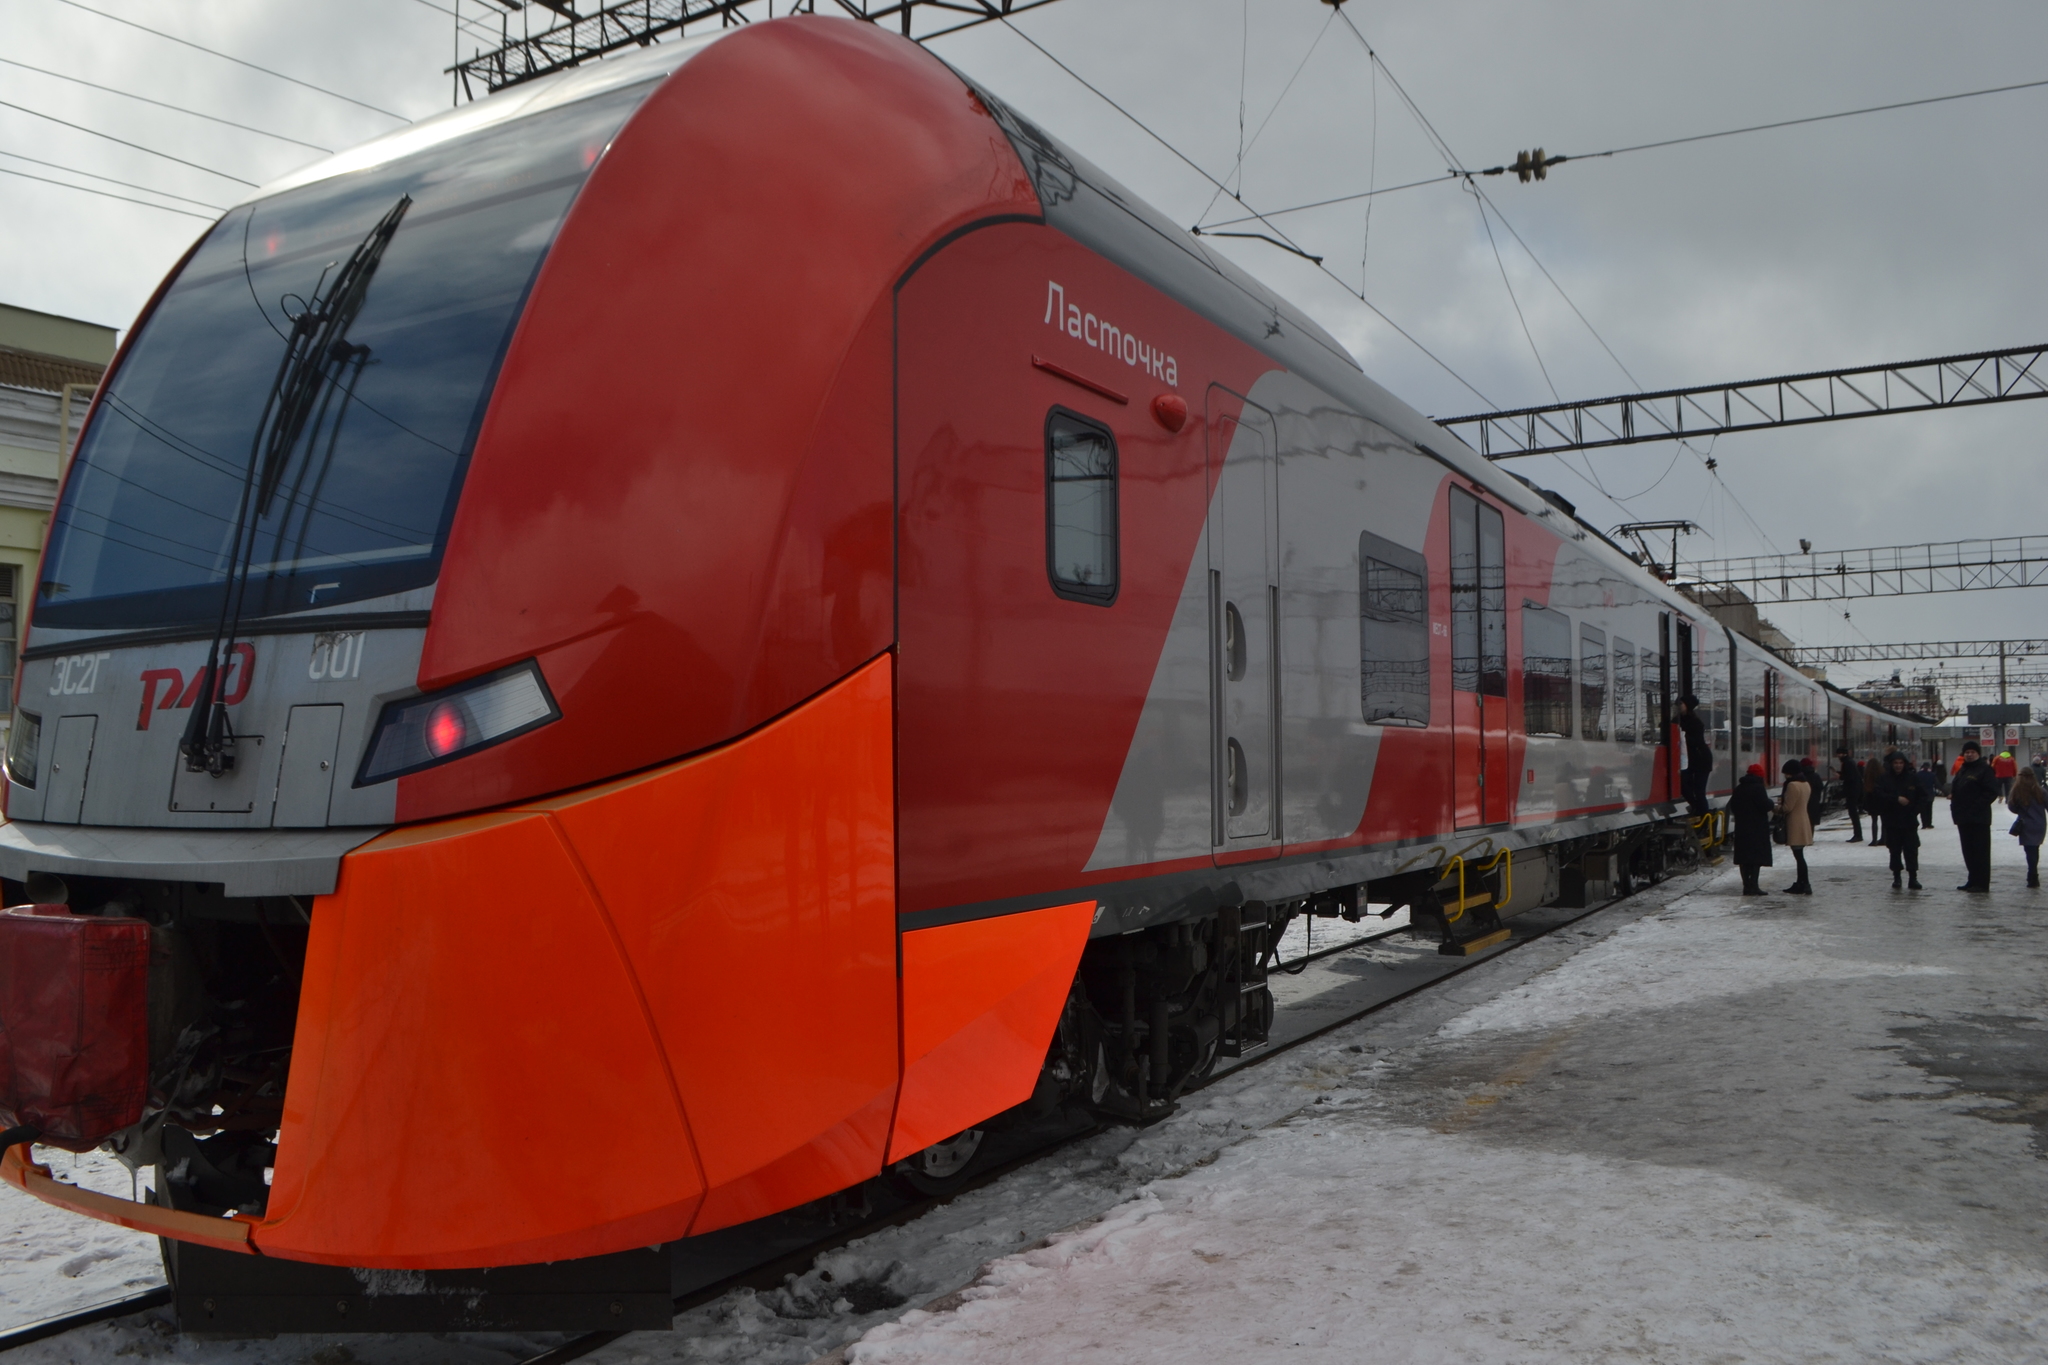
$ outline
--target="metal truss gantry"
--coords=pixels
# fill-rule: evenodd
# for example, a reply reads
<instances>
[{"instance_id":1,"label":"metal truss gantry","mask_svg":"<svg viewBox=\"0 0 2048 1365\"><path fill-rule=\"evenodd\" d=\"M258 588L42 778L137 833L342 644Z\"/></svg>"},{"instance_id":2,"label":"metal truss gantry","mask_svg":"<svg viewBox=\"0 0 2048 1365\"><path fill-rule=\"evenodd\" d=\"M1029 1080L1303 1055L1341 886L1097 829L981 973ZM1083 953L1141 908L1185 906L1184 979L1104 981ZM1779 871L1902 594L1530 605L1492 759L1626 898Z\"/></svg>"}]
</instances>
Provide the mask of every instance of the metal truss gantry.
<instances>
[{"instance_id":1,"label":"metal truss gantry","mask_svg":"<svg viewBox=\"0 0 2048 1365\"><path fill-rule=\"evenodd\" d=\"M508 32L501 46L451 66L461 99L469 99L627 49L643 47L701 26L727 27L793 13L836 13L868 22L895 26L903 35L921 42L977 25L994 22L1055 2L1051 0L783 0L779 7L774 0L618 0L614 3L580 6L573 0L538 0L561 18L543 30L512 38Z\"/></svg>"},{"instance_id":2,"label":"metal truss gantry","mask_svg":"<svg viewBox=\"0 0 2048 1365\"><path fill-rule=\"evenodd\" d=\"M1679 581L1700 586L1738 588L1759 605L2048 585L2048 536L2020 536L1950 542L1705 561L1680 565Z\"/></svg>"},{"instance_id":3,"label":"metal truss gantry","mask_svg":"<svg viewBox=\"0 0 2048 1365\"><path fill-rule=\"evenodd\" d=\"M2048 639L2021 640L1932 641L1821 646L1802 646L1780 651L1797 665L1826 666L1865 662L1891 662L1924 660L2021 658L2035 656L2048 656Z\"/></svg>"},{"instance_id":4,"label":"metal truss gantry","mask_svg":"<svg viewBox=\"0 0 2048 1365\"><path fill-rule=\"evenodd\" d=\"M1822 371L1741 382L1626 395L1436 420L1485 456L1494 460L1946 408L1953 408L2048 397L2048 346L2031 346L1881 365Z\"/></svg>"}]
</instances>

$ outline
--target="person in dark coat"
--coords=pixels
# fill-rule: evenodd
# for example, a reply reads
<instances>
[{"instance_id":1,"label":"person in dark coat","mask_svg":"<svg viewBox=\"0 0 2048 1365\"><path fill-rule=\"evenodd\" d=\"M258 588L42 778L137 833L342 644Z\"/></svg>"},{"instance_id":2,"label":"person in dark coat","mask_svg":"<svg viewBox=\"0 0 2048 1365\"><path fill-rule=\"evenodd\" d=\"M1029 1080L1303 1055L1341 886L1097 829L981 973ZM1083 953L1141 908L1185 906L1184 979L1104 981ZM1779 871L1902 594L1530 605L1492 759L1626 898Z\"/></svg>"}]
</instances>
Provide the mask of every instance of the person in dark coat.
<instances>
[{"instance_id":1,"label":"person in dark coat","mask_svg":"<svg viewBox=\"0 0 2048 1365\"><path fill-rule=\"evenodd\" d=\"M1971 740L1963 745L1960 764L1950 782L1950 805L1952 821L1956 826L1967 871L1966 882L1956 888L1961 891L1984 893L1989 892L1991 819L2000 789L1990 764L1984 761L1978 744Z\"/></svg>"},{"instance_id":2,"label":"person in dark coat","mask_svg":"<svg viewBox=\"0 0 2048 1365\"><path fill-rule=\"evenodd\" d=\"M1884 771L1873 794L1873 802L1880 814L1884 843L1889 848L1894 889L1900 889L1902 872L1909 878L1910 889L1922 889L1918 876L1919 824L1923 807L1929 804L1929 798L1910 762L1904 754L1894 750L1885 758Z\"/></svg>"},{"instance_id":3,"label":"person in dark coat","mask_svg":"<svg viewBox=\"0 0 2048 1365\"><path fill-rule=\"evenodd\" d=\"M1926 799L1923 803L1921 815L1921 826L1924 830L1933 828L1932 811L1934 799L1938 793L1940 780L1938 771L1932 762L1924 761L1919 766L1917 778L1924 791Z\"/></svg>"},{"instance_id":4,"label":"person in dark coat","mask_svg":"<svg viewBox=\"0 0 2048 1365\"><path fill-rule=\"evenodd\" d=\"M1824 796L1825 785L1820 777L1815 764L1811 758L1800 759L1803 779L1808 785L1809 791L1808 808L1809 820L1817 829L1823 818Z\"/></svg>"},{"instance_id":5,"label":"person in dark coat","mask_svg":"<svg viewBox=\"0 0 2048 1365\"><path fill-rule=\"evenodd\" d=\"M1685 766L1681 775L1681 789L1691 814L1696 816L1708 812L1707 785L1713 761L1713 754L1702 720L1698 714L1699 698L1689 693L1679 699L1680 709L1679 724L1684 738Z\"/></svg>"},{"instance_id":6,"label":"person in dark coat","mask_svg":"<svg viewBox=\"0 0 2048 1365\"><path fill-rule=\"evenodd\" d=\"M1862 842L1864 838L1862 817L1864 808L1862 769L1845 746L1836 751L1839 778L1844 802L1852 822L1853 834L1849 842Z\"/></svg>"},{"instance_id":7,"label":"person in dark coat","mask_svg":"<svg viewBox=\"0 0 2048 1365\"><path fill-rule=\"evenodd\" d=\"M1765 782L1762 764L1752 764L1736 785L1728 807L1734 826L1734 854L1742 879L1742 896L1765 895L1760 885L1760 868L1773 865L1771 826L1773 802Z\"/></svg>"}]
</instances>

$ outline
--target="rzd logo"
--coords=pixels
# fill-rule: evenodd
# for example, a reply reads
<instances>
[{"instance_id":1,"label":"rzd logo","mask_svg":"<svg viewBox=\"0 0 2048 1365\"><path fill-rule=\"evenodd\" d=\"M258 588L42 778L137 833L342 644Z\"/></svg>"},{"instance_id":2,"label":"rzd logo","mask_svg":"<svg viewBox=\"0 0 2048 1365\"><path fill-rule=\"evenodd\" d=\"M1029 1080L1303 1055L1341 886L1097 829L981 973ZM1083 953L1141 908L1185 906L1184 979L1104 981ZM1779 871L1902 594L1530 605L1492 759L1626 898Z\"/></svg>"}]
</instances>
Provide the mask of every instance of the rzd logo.
<instances>
[{"instance_id":1,"label":"rzd logo","mask_svg":"<svg viewBox=\"0 0 2048 1365\"><path fill-rule=\"evenodd\" d=\"M142 695L137 726L139 730L149 730L152 710L187 709L196 704L205 670L202 662L188 681L178 668L147 669L141 673ZM239 642L232 646L218 689L218 698L224 705L236 705L248 694L256 658L252 644ZM167 684L159 699L158 684Z\"/></svg>"}]
</instances>

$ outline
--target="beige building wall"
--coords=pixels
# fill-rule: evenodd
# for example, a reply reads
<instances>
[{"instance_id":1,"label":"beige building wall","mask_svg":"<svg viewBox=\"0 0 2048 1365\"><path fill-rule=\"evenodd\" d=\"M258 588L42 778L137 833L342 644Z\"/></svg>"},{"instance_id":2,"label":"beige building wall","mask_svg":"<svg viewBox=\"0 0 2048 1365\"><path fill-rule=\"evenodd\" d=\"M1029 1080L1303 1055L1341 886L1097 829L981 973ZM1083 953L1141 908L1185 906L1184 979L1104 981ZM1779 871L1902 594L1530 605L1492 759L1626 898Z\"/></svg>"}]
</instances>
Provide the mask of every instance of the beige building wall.
<instances>
[{"instance_id":1,"label":"beige building wall","mask_svg":"<svg viewBox=\"0 0 2048 1365\"><path fill-rule=\"evenodd\" d=\"M11 690L23 608L28 601L61 476L92 392L116 348L117 329L0 303L0 684Z\"/></svg>"}]
</instances>

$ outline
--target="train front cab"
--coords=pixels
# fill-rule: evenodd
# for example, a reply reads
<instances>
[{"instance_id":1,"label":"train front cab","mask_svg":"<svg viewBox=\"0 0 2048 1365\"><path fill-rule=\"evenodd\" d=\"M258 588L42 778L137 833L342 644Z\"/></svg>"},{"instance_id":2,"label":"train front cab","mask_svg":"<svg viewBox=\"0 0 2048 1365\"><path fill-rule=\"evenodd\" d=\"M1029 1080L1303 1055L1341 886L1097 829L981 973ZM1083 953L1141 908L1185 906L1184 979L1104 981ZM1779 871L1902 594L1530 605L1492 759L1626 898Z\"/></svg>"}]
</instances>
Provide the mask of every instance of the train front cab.
<instances>
[{"instance_id":1,"label":"train front cab","mask_svg":"<svg viewBox=\"0 0 2048 1365\"><path fill-rule=\"evenodd\" d=\"M797 19L681 48L619 131L585 152L574 199L527 293L475 434L430 593L431 622L359 622L373 666L413 651L414 673L300 697L321 622L263 621L231 708L238 735L282 732L286 703L332 702L346 711L341 744L364 743L377 708L532 669L554 714L489 746L362 787L353 757L334 784L349 801L385 800L386 834L360 823L311 837L353 845L324 885L280 884L281 895L171 897L243 919L235 940L260 960L267 937L304 945L273 1168L249 1204L168 1209L85 1196L6 1153L6 1179L82 1212L218 1249L341 1267L490 1267L598 1256L723 1227L842 1190L1030 1094L1096 907L1081 899L994 921L897 932L891 287L947 234L988 219L1036 219L1038 200L1001 131L957 77L922 50L855 23ZM80 840L138 849L155 833L101 817L135 745L140 790L173 763L183 719L127 642L107 653L100 694L57 699L50 649L30 661L23 686L51 691L43 735L72 732L67 707L94 714L103 744L78 825L43 821L51 768L45 739L41 787L13 786L22 867L68 872L78 898L137 886L128 906L156 904L171 884L117 879L118 856L87 860ZM179 837L190 847L266 849L282 838L267 805ZM346 175L398 174L429 128L386 154L353 154ZM391 261L434 220L387 204ZM206 631L169 642L181 680L197 677ZM122 380L118 364L90 421L114 431ZM633 58L567 78L625 89ZM134 825L177 826L185 812L139 810ZM146 369L148 318L126 363Z\"/></svg>"}]
</instances>

